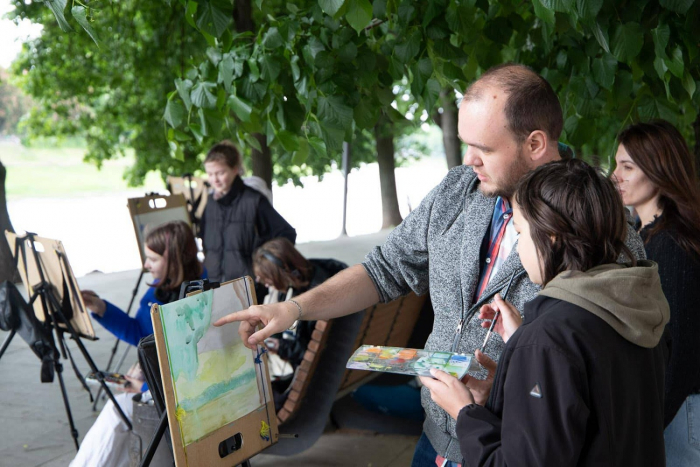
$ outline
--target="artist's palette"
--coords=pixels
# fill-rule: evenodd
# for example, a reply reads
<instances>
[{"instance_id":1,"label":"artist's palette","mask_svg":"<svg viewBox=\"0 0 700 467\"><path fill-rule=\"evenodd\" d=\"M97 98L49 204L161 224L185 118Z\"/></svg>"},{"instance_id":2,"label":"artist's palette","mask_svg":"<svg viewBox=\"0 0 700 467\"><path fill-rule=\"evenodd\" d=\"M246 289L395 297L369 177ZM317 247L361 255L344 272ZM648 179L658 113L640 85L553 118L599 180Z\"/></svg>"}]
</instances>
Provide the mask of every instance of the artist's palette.
<instances>
[{"instance_id":1,"label":"artist's palette","mask_svg":"<svg viewBox=\"0 0 700 467\"><path fill-rule=\"evenodd\" d=\"M435 368L446 372L460 379L469 371L479 370L479 366L473 356L448 352L440 352L416 349L364 345L357 349L348 361L346 368L351 369L375 371L422 376L430 376L430 369Z\"/></svg>"}]
</instances>

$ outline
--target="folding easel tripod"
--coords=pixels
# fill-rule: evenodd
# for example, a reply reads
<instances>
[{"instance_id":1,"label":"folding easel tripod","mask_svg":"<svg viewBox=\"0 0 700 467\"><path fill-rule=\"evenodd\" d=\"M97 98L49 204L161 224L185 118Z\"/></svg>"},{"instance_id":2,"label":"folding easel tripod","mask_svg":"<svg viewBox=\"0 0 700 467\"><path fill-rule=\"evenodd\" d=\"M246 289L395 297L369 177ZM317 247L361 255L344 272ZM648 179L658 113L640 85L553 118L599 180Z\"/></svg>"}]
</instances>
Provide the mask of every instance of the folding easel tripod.
<instances>
[{"instance_id":1,"label":"folding easel tripod","mask_svg":"<svg viewBox=\"0 0 700 467\"><path fill-rule=\"evenodd\" d=\"M134 302L141 284L145 270L142 266L137 281L132 291L132 295L130 299L129 304L126 310L126 315L129 316ZM109 360L105 368L105 371L112 371L111 368L113 361L120 343L120 339L117 338L112 348ZM127 346L115 367L113 371L118 373L125 360L131 346ZM92 410L95 411L102 394L102 387L100 387L93 402Z\"/></svg>"},{"instance_id":2,"label":"folding easel tripod","mask_svg":"<svg viewBox=\"0 0 700 467\"><path fill-rule=\"evenodd\" d=\"M78 432L75 426L62 374L63 368L60 358L69 359L79 379L92 398L90 391L78 370L65 340L66 332L73 339L91 369L95 374L102 388L113 403L116 409L128 428L132 428L131 422L122 410L111 391L107 386L102 375L99 371L89 353L83 344L79 335L64 312L64 309L56 295L55 286L46 280L47 275L40 257L35 246L35 238L36 234L27 232L24 237L17 237L15 241L14 252L15 263L19 262L20 250L25 269L28 278L26 243L30 245L31 258L34 262L40 280L38 284L31 286L33 292L29 301L29 309L32 313L34 304L38 299L43 313L43 326L52 349L53 363L56 374L57 372L71 433L77 450L79 446L78 439ZM67 271L68 267L65 257L58 252L56 252L62 265ZM60 354L56 344L57 340L60 346ZM3 345L3 349L7 347L7 340ZM8 340L14 335L12 333Z\"/></svg>"}]
</instances>

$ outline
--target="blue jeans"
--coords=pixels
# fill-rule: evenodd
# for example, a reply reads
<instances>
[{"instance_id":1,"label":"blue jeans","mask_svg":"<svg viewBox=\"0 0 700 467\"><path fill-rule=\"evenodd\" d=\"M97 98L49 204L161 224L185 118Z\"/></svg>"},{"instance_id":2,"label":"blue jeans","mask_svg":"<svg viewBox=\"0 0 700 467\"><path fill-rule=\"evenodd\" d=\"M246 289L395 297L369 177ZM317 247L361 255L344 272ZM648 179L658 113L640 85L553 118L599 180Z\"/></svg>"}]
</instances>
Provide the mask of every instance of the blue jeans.
<instances>
[{"instance_id":1,"label":"blue jeans","mask_svg":"<svg viewBox=\"0 0 700 467\"><path fill-rule=\"evenodd\" d=\"M665 430L664 435L666 454L667 467L675 467L700 466L700 394L692 394L684 401L675 417Z\"/></svg>"},{"instance_id":2,"label":"blue jeans","mask_svg":"<svg viewBox=\"0 0 700 467\"><path fill-rule=\"evenodd\" d=\"M436 467L436 463L437 453L425 434L423 432L416 446L412 462L411 467ZM448 460L443 467L456 467L458 464Z\"/></svg>"}]
</instances>

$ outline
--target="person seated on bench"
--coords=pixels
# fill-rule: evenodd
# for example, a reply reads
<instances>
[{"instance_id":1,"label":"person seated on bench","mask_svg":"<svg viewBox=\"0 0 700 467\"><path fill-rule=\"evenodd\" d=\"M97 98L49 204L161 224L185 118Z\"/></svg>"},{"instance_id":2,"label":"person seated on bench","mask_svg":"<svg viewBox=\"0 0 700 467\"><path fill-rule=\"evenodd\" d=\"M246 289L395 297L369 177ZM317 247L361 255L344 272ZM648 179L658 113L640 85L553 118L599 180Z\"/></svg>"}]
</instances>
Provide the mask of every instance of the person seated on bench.
<instances>
[{"instance_id":1,"label":"person seated on bench","mask_svg":"<svg viewBox=\"0 0 700 467\"><path fill-rule=\"evenodd\" d=\"M205 276L202 265L197 258L198 249L191 229L185 222L175 221L158 226L148 233L145 243L146 260L144 266L152 274L153 282L142 298L136 315L131 317L111 303L100 298L95 292L88 290L82 292L85 303L95 319L106 329L120 339L135 346L141 338L153 333L150 311L152 304L162 305L177 300L181 283L185 281L195 280ZM110 467L129 466L128 438L129 431L110 399L105 406L82 442L78 453L69 467L95 466ZM115 398L126 415L131 418L133 393L137 393L147 390L143 380L127 377L131 383L124 394L119 394Z\"/></svg>"},{"instance_id":2,"label":"person seated on bench","mask_svg":"<svg viewBox=\"0 0 700 467\"><path fill-rule=\"evenodd\" d=\"M287 300L316 286L347 267L345 263L332 259L306 259L287 238L279 237L265 243L253 253L253 269L256 276L256 282L264 284L271 290L265 303ZM294 331L288 331L266 340L266 347L285 361L289 363L294 371L300 365L316 324L316 321L300 321ZM282 406L286 397L286 390L292 377L279 379L273 383L273 388L277 409Z\"/></svg>"}]
</instances>

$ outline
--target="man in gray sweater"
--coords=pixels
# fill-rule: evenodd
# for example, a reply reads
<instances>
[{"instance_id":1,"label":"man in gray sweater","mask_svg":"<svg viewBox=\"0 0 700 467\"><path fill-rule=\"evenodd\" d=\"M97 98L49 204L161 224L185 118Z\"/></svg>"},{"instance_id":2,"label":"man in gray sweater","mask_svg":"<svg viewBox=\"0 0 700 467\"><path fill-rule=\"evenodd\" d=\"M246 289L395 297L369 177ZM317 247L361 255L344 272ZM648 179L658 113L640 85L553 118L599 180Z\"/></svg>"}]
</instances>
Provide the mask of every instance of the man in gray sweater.
<instances>
[{"instance_id":1,"label":"man in gray sweater","mask_svg":"<svg viewBox=\"0 0 700 467\"><path fill-rule=\"evenodd\" d=\"M413 291L419 295L429 292L435 313L434 326L425 349L473 354L481 345L486 333L477 314L480 306L493 300L495 294L502 291L513 274L515 278L506 298L520 310L540 289L529 281L515 249L517 234L512 226L510 198L519 179L530 170L560 158L558 143L563 124L562 111L556 95L548 82L527 67L508 63L489 70L467 90L459 110L458 134L467 147L463 166L452 169L444 179L388 237L385 244L372 250L363 264L354 266L338 274L322 285L288 302L254 307L222 318L216 325L240 320L239 333L251 348L273 334L288 329L296 319L312 320L329 319L362 310L380 301L387 302ZM421 398L427 415L423 434L416 448L412 465L416 467L442 465L449 467L463 463L456 437L454 420L431 400L429 392L424 387ZM497 361L505 345L497 334L491 338L486 353ZM627 244L637 258L644 258L643 244L631 228ZM260 324L265 327L256 333L255 326Z\"/></svg>"}]
</instances>

